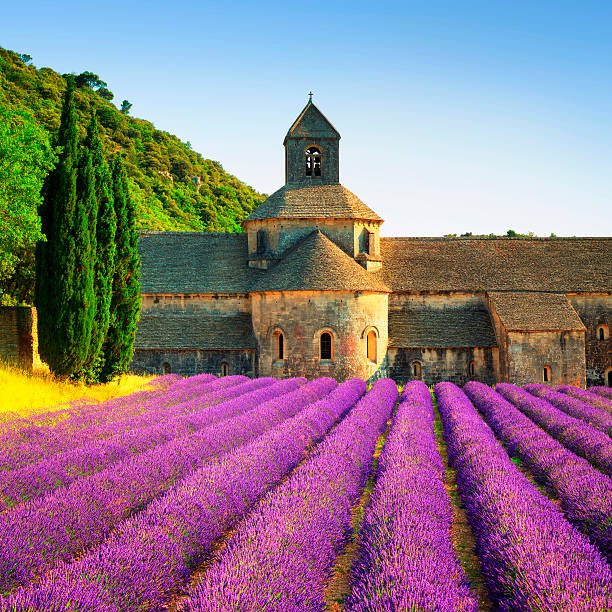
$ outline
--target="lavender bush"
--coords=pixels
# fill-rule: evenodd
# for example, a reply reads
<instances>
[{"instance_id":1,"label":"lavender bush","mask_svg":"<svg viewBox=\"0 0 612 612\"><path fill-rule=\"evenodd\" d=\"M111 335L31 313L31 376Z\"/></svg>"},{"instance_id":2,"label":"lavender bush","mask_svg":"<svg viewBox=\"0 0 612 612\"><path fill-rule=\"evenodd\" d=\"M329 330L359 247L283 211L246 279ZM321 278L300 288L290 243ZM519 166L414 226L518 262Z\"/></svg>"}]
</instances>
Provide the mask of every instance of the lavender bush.
<instances>
[{"instance_id":1,"label":"lavender bush","mask_svg":"<svg viewBox=\"0 0 612 612\"><path fill-rule=\"evenodd\" d=\"M612 401L601 395L569 385L557 386L555 390L558 392L564 393L581 401L592 405L608 412L612 412Z\"/></svg>"},{"instance_id":2,"label":"lavender bush","mask_svg":"<svg viewBox=\"0 0 612 612\"><path fill-rule=\"evenodd\" d=\"M329 379L318 379L286 395L264 402L258 393L259 406L232 418L185 437L174 440L101 472L78 480L68 487L48 496L20 505L0 515L0 589L4 592L29 582L61 561L69 561L89 548L102 542L116 525L134 512L142 509L153 499L179 482L210 458L247 442L283 420L294 415L297 410L329 393L337 384ZM290 391L303 384L304 379L282 381ZM252 381L253 389L266 385L269 390L269 380L258 379ZM248 402L248 395L235 400Z\"/></svg>"},{"instance_id":3,"label":"lavender bush","mask_svg":"<svg viewBox=\"0 0 612 612\"><path fill-rule=\"evenodd\" d=\"M155 425L118 434L106 440L95 441L71 451L60 453L38 463L0 475L0 506L1 510L52 492L81 478L106 469L120 461L146 451L169 441L199 430L236 415L252 406L258 395L251 395L249 402L220 402L224 397L210 392L183 403L177 404L156 413ZM272 389L261 389L260 395L267 400L286 392L285 385L277 384ZM232 387L230 395L238 397L253 390L251 382ZM205 383L200 389L205 390L211 383ZM119 423L119 431L123 430L123 423ZM275 379L267 379L270 385Z\"/></svg>"},{"instance_id":4,"label":"lavender bush","mask_svg":"<svg viewBox=\"0 0 612 612\"><path fill-rule=\"evenodd\" d=\"M324 610L324 586L345 533L350 528L351 506L358 497L370 471L374 448L397 399L397 389L393 380L378 380L367 395L360 400L340 425L315 449L312 457L294 471L290 478L264 498L229 537L224 548L200 581L188 590L186 609L192 611L258 610L292 612L306 612Z\"/></svg>"},{"instance_id":5,"label":"lavender bush","mask_svg":"<svg viewBox=\"0 0 612 612\"><path fill-rule=\"evenodd\" d=\"M537 610L575 612L606 610L612 606L612 571L598 550L587 538L565 520L560 510L547 498L519 471L464 393L452 383L438 383L435 388L451 463L457 471L457 482L477 544L482 570L491 597L497 609L516 612Z\"/></svg>"},{"instance_id":6,"label":"lavender bush","mask_svg":"<svg viewBox=\"0 0 612 612\"><path fill-rule=\"evenodd\" d=\"M62 565L45 577L39 584L17 593L8 600L14 607L51 610L86 609L91 612L128 612L132 610L158 610L163 608L189 576L195 564L210 551L211 544L267 490L289 472L304 455L308 446L322 436L365 392L365 383L359 379L353 379L340 385L328 395L248 444L224 455L217 461L204 466L189 477L179 486L155 501L143 512L122 524L105 543L75 563Z\"/></svg>"},{"instance_id":7,"label":"lavender bush","mask_svg":"<svg viewBox=\"0 0 612 612\"><path fill-rule=\"evenodd\" d=\"M594 393L603 397L607 399L612 400L612 388L608 387L600 386L592 386L587 389L587 391Z\"/></svg>"},{"instance_id":8,"label":"lavender bush","mask_svg":"<svg viewBox=\"0 0 612 612\"><path fill-rule=\"evenodd\" d=\"M568 450L510 403L488 386L477 382L468 382L463 389L500 439L505 443L511 456L517 456L524 461L538 479L546 482L555 492L567 517L598 544L608 559L612 558L612 480L594 469L589 462Z\"/></svg>"},{"instance_id":9,"label":"lavender bush","mask_svg":"<svg viewBox=\"0 0 612 612\"><path fill-rule=\"evenodd\" d=\"M352 589L345 608L349 612L394 612L398 610L448 610L470 612L477 610L477 600L471 592L454 550L451 536L452 516L451 502L445 488L443 464L437 449L434 431L434 412L430 391L421 381L412 381L404 387L389 435L380 458L377 481L371 499L371 505L366 512L359 540L358 560L351 573Z\"/></svg>"},{"instance_id":10,"label":"lavender bush","mask_svg":"<svg viewBox=\"0 0 612 612\"><path fill-rule=\"evenodd\" d=\"M0 441L0 472L19 468L64 451L73 449L92 441L104 439L122 431L127 431L159 422L165 418L164 414L159 414L160 409L183 402L208 392L215 392L214 401L220 401L234 396L231 385L246 384L251 380L245 377L235 377L230 382L230 387L224 380L212 381L186 389L172 388L153 399L147 400L139 406L129 400L121 402L124 415L120 421L108 420L108 408L106 407L67 419L52 427L32 427L19 431L5 434Z\"/></svg>"},{"instance_id":11,"label":"lavender bush","mask_svg":"<svg viewBox=\"0 0 612 612\"><path fill-rule=\"evenodd\" d=\"M612 415L606 411L567 395L553 390L545 385L535 384L529 384L524 387L528 392L549 402L559 409L568 414L584 421L599 429L608 435L612 435Z\"/></svg>"},{"instance_id":12,"label":"lavender bush","mask_svg":"<svg viewBox=\"0 0 612 612\"><path fill-rule=\"evenodd\" d=\"M612 439L606 434L581 420L570 416L543 399L537 397L517 386L505 383L496 384L495 390L566 447L575 453L583 457L608 476L612 476Z\"/></svg>"}]
</instances>

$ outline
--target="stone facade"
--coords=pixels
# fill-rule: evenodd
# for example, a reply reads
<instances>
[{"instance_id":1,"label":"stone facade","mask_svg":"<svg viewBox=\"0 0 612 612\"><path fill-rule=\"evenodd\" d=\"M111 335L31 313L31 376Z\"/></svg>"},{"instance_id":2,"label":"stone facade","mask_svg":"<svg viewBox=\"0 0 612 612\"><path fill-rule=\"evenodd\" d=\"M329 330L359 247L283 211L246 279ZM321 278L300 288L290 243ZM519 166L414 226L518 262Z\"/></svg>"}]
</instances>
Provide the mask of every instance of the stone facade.
<instances>
[{"instance_id":1,"label":"stone facade","mask_svg":"<svg viewBox=\"0 0 612 612\"><path fill-rule=\"evenodd\" d=\"M401 383L417 377L429 384L448 379L460 384L472 379L492 384L498 381L585 384L605 384L612 362L610 335L599 340L600 326L612 326L612 239L512 239L380 238L381 217L339 183L339 132L310 101L284 137L286 182L242 223L246 234L144 233L140 242L143 282L143 311L133 366L163 372L163 365L181 373L205 371L218 373L222 363L233 372L277 377L330 375L340 380L355 376L367 379L390 376Z\"/></svg>"},{"instance_id":2,"label":"stone facade","mask_svg":"<svg viewBox=\"0 0 612 612\"><path fill-rule=\"evenodd\" d=\"M38 353L37 320L36 308L28 307L0 307L0 360L12 365L16 365L29 370L40 365L40 359Z\"/></svg>"},{"instance_id":3,"label":"stone facade","mask_svg":"<svg viewBox=\"0 0 612 612\"><path fill-rule=\"evenodd\" d=\"M385 238L380 236L381 217L339 182L339 133L314 104L308 103L285 137L286 182L243 222L244 234L181 232L144 232L140 238L142 306L132 369L151 373L176 372L185 376L202 372L256 376L332 376L340 380L355 376L367 379L389 376L401 383L417 377L430 385L442 380L527 383L612 384L612 238ZM15 310L0 313L1 352L14 360L31 354L27 321Z\"/></svg>"}]
</instances>

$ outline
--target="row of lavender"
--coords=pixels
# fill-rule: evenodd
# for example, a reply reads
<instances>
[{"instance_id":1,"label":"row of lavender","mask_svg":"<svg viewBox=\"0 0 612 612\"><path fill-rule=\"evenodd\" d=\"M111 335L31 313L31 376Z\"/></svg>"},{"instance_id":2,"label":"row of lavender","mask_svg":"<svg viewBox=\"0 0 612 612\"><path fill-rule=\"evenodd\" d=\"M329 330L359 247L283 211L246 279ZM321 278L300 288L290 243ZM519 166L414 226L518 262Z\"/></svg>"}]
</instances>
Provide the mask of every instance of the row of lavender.
<instances>
[{"instance_id":1,"label":"row of lavender","mask_svg":"<svg viewBox=\"0 0 612 612\"><path fill-rule=\"evenodd\" d=\"M237 401L227 405L228 400L240 397L259 388L271 386L275 380L269 378L245 381L234 380L219 386L225 379L193 385L188 392L176 392L167 400L168 406L155 405L154 411L143 416L152 424L144 426L143 418L139 418L140 426L124 432L126 421L109 424L107 430L114 428L118 433L104 440L92 441L74 449L52 455L38 462L0 474L0 510L31 500L69 485L78 479L109 468L113 465L175 439L182 437L240 413L247 404ZM275 387L280 395L283 389ZM182 401L187 396L190 400Z\"/></svg>"},{"instance_id":2,"label":"row of lavender","mask_svg":"<svg viewBox=\"0 0 612 612\"><path fill-rule=\"evenodd\" d=\"M239 414L198 431L166 443L90 476L78 479L68 487L13 508L0 515L0 589L5 592L38 578L59 562L69 562L84 551L101 543L117 525L199 468L206 461L253 439L274 425L293 415L306 405L328 393L335 383L327 378L304 385L304 379L291 379L270 384L268 379L251 380L252 391L220 405L230 415Z\"/></svg>"},{"instance_id":3,"label":"row of lavender","mask_svg":"<svg viewBox=\"0 0 612 612\"><path fill-rule=\"evenodd\" d=\"M5 609L149 609L161 605L188 576L193 566L221 532L271 485L292 468L307 442L299 442L305 422L301 414L290 421L264 437L226 456L219 464L206 465L131 521L121 523L111 539L77 563L67 562L43 578L39 585L17 592ZM193 610L255 609L273 601L276 609L321 609L325 579L349 521L347 510L359 491L371 457L369 441L377 427L376 411L369 429L359 422L357 406L352 412L353 435L312 458L285 483L259 504L202 579L190 590L186 606ZM390 610L408 606L419 608L473 610L476 604L454 554L450 537L451 512L443 481L443 470L433 435L433 409L427 388L416 383L406 386L383 457L372 506L367 515L361 541L362 558L353 575L353 593L348 605L353 610ZM591 574L566 575L567 566L548 578L572 589L583 606L568 609L594 609L610 602L609 575L603 574L599 583L591 583ZM527 597L508 598L509 588L494 573L486 576L492 593L502 608L529 609L528 603L547 606L566 605L566 599L545 589L536 598L537 580L547 580L545 574L527 579ZM376 402L376 395L392 397L390 381L381 381L361 403ZM448 424L450 412L444 410L444 386L437 389L447 437L451 439L454 431ZM316 457L333 455L340 453L325 482L325 461L318 465ZM332 423L342 410L340 401L327 408ZM298 442L289 455L285 436L290 429ZM468 446L472 451L482 433L477 426ZM343 463L349 448L358 465ZM321 448L331 440L352 420L347 419ZM486 388L498 404L504 398ZM585 554L579 545L567 552ZM468 410L460 417L468 421L473 416ZM232 601L236 590L242 594L239 602ZM253 484L249 479L252 473L260 474ZM305 574L307 583L294 578ZM461 401L468 399L457 388ZM278 454L267 454L278 445ZM509 551L510 563L517 561ZM499 558L492 563L499 570Z\"/></svg>"}]
</instances>

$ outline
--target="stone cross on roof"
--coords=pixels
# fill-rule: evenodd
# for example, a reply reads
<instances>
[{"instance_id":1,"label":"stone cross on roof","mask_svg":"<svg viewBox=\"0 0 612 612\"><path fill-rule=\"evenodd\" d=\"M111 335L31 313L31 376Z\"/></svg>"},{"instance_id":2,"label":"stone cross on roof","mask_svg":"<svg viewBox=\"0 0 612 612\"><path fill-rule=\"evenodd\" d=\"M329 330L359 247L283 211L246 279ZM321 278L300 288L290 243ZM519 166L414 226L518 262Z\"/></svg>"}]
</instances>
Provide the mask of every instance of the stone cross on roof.
<instances>
[{"instance_id":1,"label":"stone cross on roof","mask_svg":"<svg viewBox=\"0 0 612 612\"><path fill-rule=\"evenodd\" d=\"M312 102L313 93L311 90L308 95L309 95L309 102Z\"/></svg>"}]
</instances>

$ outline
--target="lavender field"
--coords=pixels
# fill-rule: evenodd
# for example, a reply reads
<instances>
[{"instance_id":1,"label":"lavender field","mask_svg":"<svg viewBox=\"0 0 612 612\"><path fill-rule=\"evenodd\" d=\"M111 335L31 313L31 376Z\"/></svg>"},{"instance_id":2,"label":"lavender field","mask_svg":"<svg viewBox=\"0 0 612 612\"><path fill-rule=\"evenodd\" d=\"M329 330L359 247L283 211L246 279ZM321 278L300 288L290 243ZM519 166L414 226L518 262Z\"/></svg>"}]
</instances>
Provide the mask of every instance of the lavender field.
<instances>
[{"instance_id":1,"label":"lavender field","mask_svg":"<svg viewBox=\"0 0 612 612\"><path fill-rule=\"evenodd\" d=\"M400 391L392 380L378 380L368 390L363 380L293 379L166 375L147 390L97 404L74 402L32 417L3 422L0 432L0 610L117 612L138 611L394 612L399 611L612 611L612 400L607 388L496 385L438 383L432 391L419 381L408 382Z\"/></svg>"}]
</instances>

